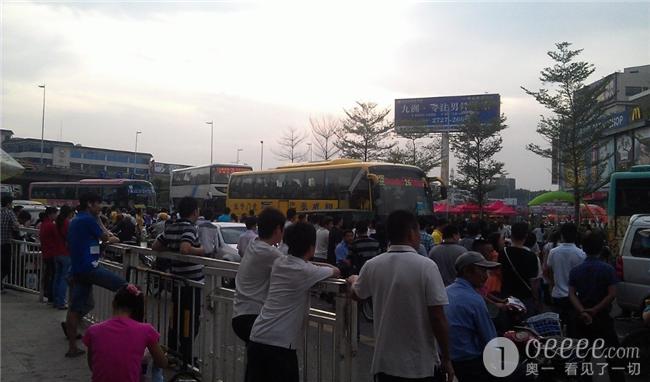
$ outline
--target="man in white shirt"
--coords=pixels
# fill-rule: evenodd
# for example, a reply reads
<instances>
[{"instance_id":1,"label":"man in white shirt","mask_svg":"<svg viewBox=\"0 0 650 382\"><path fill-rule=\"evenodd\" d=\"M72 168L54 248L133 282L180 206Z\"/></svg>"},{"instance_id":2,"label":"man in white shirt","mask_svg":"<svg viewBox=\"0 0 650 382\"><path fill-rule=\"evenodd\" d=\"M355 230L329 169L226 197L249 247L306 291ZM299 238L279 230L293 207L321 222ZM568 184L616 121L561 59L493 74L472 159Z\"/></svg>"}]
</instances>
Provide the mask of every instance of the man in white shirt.
<instances>
[{"instance_id":1,"label":"man in white shirt","mask_svg":"<svg viewBox=\"0 0 650 382\"><path fill-rule=\"evenodd\" d=\"M419 255L416 251L420 243L420 234L417 219L411 212L397 210L391 213L387 221L387 234L391 245L386 252L366 262L359 276L352 276L347 280L352 286L353 297L360 299L373 298L373 303L375 346L371 372L377 382L417 380L433 381L437 366L441 365L447 382L453 381L454 373L449 354L448 326L443 306L448 304L445 287L436 264L429 259Z\"/></svg>"},{"instance_id":2,"label":"man in white shirt","mask_svg":"<svg viewBox=\"0 0 650 382\"><path fill-rule=\"evenodd\" d=\"M321 220L319 228L317 228L316 239L316 249L314 259L316 261L327 262L327 255L330 232L333 226L333 220L330 216L326 216Z\"/></svg>"},{"instance_id":3,"label":"man in white shirt","mask_svg":"<svg viewBox=\"0 0 650 382\"><path fill-rule=\"evenodd\" d=\"M200 216L196 222L198 229L199 239L201 243L201 246L204 250L206 257L216 258L219 247L218 232L218 228L212 224L215 214L211 209L203 209Z\"/></svg>"},{"instance_id":4,"label":"man in white shirt","mask_svg":"<svg viewBox=\"0 0 650 382\"><path fill-rule=\"evenodd\" d=\"M556 247L551 249L547 261L547 273L549 277L549 281L552 288L551 295L553 302L562 322L567 324L567 336L575 334L573 325L575 312L569 298L569 276L571 270L581 264L586 259L586 254L579 248L575 244L578 237L578 233L577 226L573 223L566 223L560 227L561 238L562 242Z\"/></svg>"},{"instance_id":5,"label":"man in white shirt","mask_svg":"<svg viewBox=\"0 0 650 382\"><path fill-rule=\"evenodd\" d=\"M245 222L247 230L242 234L241 234L239 238L237 247L239 256L243 258L246 250L248 247L251 241L258 237L257 230L257 219L254 215L246 218Z\"/></svg>"},{"instance_id":6,"label":"man in white shirt","mask_svg":"<svg viewBox=\"0 0 650 382\"><path fill-rule=\"evenodd\" d=\"M285 217L279 210L272 208L265 208L258 217L258 227L259 237L250 242L241 261L236 277L236 290L234 300L232 325L235 332L239 338L248 343L252 326L259 313L266 298L269 287L269 279L273 262L280 257L284 256L276 246L282 239L285 221Z\"/></svg>"},{"instance_id":7,"label":"man in white shirt","mask_svg":"<svg viewBox=\"0 0 650 382\"><path fill-rule=\"evenodd\" d=\"M318 282L330 277L339 277L340 273L337 268L328 264L308 262L315 254L316 231L310 224L297 223L287 228L284 238L289 255L280 258L274 262L271 273L269 291L260 314L255 321L247 348L246 382L299 382L299 373L296 349L302 342L303 325L309 311L309 289Z\"/></svg>"}]
</instances>

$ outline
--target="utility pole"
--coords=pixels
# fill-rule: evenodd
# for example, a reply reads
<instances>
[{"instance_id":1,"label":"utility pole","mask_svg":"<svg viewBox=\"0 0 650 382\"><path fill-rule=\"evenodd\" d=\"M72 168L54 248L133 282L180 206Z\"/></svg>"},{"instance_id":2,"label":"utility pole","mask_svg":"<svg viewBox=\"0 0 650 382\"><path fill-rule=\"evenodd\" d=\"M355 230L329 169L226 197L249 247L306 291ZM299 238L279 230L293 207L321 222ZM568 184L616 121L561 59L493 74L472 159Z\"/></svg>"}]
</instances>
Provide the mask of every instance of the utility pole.
<instances>
[{"instance_id":1,"label":"utility pole","mask_svg":"<svg viewBox=\"0 0 650 382\"><path fill-rule=\"evenodd\" d=\"M263 170L263 162L264 146L263 147L264 142L262 139L260 142L261 146L260 161L260 170Z\"/></svg>"},{"instance_id":2,"label":"utility pole","mask_svg":"<svg viewBox=\"0 0 650 382\"><path fill-rule=\"evenodd\" d=\"M137 154L138 136L143 132L139 131L136 131L135 136L135 140L134 159L134 165L132 173L134 175L136 174L137 162Z\"/></svg>"},{"instance_id":3,"label":"utility pole","mask_svg":"<svg viewBox=\"0 0 650 382\"><path fill-rule=\"evenodd\" d=\"M43 89L43 95L42 116L42 132L41 137L40 158L40 165L43 166L43 164L44 158L43 160L44 152L44 126L45 106L45 91L46 85L44 84L42 85L37 85L40 86L38 87Z\"/></svg>"},{"instance_id":4,"label":"utility pole","mask_svg":"<svg viewBox=\"0 0 650 382\"><path fill-rule=\"evenodd\" d=\"M210 148L210 163L212 166L213 162L213 129L214 127L213 120L207 122L205 123L211 126L211 131Z\"/></svg>"}]
</instances>

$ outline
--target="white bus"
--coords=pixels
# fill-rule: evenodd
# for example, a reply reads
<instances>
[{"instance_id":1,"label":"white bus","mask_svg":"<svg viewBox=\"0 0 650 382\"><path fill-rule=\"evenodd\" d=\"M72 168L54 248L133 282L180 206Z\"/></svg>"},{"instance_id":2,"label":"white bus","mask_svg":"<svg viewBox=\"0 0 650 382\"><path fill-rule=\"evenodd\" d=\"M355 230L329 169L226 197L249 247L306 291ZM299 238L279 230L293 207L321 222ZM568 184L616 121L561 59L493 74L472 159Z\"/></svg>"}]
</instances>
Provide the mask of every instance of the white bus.
<instances>
[{"instance_id":1,"label":"white bus","mask_svg":"<svg viewBox=\"0 0 650 382\"><path fill-rule=\"evenodd\" d=\"M215 164L178 169L172 171L170 191L171 204L176 208L178 202L182 197L189 196L199 199L200 208L211 208L216 212L222 211L226 205L227 188L229 182L230 174L237 172L251 171L252 167L247 165L231 164Z\"/></svg>"}]
</instances>

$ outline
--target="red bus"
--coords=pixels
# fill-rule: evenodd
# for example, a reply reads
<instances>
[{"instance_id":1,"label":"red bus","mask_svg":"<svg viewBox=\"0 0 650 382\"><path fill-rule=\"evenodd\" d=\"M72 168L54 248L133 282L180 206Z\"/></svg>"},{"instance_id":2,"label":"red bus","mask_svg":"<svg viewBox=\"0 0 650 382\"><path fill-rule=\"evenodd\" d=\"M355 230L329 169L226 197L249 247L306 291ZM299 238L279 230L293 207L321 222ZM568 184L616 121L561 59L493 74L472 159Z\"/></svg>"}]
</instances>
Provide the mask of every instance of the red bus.
<instances>
[{"instance_id":1,"label":"red bus","mask_svg":"<svg viewBox=\"0 0 650 382\"><path fill-rule=\"evenodd\" d=\"M40 202L46 205L59 207L63 205L76 206L80 195L87 192L92 192L101 196L103 206L114 206L118 208L143 208L155 206L156 196L154 188L150 182L142 180L120 179L84 179L77 182L34 182L29 185L29 199Z\"/></svg>"}]
</instances>

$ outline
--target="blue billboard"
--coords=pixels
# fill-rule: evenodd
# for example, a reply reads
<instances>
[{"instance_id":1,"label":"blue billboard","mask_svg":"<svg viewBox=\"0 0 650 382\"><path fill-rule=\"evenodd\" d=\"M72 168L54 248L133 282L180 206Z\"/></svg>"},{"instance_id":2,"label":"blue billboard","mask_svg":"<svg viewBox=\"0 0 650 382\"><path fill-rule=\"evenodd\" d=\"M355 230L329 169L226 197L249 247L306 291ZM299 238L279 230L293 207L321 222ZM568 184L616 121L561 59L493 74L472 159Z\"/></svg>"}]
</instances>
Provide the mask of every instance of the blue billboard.
<instances>
[{"instance_id":1,"label":"blue billboard","mask_svg":"<svg viewBox=\"0 0 650 382\"><path fill-rule=\"evenodd\" d=\"M465 124L473 113L478 112L479 121L483 124L492 123L500 117L500 94L483 94L481 95L473 95L402 99L395 99L395 128L398 133L423 132L451 132L456 131Z\"/></svg>"}]
</instances>

